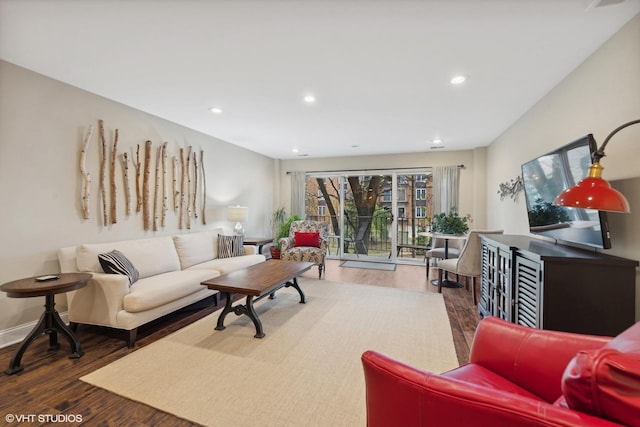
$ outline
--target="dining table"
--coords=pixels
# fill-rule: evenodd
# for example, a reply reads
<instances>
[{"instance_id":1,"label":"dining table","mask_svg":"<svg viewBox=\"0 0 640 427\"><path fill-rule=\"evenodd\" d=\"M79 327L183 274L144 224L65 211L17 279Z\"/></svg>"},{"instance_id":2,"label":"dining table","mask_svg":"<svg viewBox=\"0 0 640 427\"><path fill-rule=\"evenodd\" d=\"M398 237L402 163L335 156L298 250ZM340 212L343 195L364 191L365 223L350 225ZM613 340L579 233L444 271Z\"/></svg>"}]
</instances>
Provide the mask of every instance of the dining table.
<instances>
[{"instance_id":1,"label":"dining table","mask_svg":"<svg viewBox=\"0 0 640 427\"><path fill-rule=\"evenodd\" d=\"M425 231L423 232L418 232L417 235L420 236L429 237L433 239L439 238L444 240L444 255L445 259L448 259L449 247L449 240L467 240L467 234L453 234L430 231ZM444 277L442 283L442 287L457 288L464 286L456 280L450 280L448 277L448 272L444 271ZM431 284L435 286L439 285L439 279L435 279L431 280Z\"/></svg>"}]
</instances>

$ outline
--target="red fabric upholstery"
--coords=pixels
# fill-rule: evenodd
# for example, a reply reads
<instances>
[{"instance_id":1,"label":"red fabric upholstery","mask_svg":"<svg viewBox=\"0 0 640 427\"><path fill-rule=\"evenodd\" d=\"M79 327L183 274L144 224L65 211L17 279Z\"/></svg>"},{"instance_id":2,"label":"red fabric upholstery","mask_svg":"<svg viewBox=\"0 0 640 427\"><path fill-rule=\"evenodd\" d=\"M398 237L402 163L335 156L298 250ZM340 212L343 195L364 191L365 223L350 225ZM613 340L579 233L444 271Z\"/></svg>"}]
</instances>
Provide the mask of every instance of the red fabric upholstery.
<instances>
[{"instance_id":1,"label":"red fabric upholstery","mask_svg":"<svg viewBox=\"0 0 640 427\"><path fill-rule=\"evenodd\" d=\"M294 232L294 247L320 247L320 232Z\"/></svg>"},{"instance_id":2,"label":"red fabric upholstery","mask_svg":"<svg viewBox=\"0 0 640 427\"><path fill-rule=\"evenodd\" d=\"M366 388L367 420L368 427L387 426L546 426L606 426L637 425L625 418L595 415L569 407L561 391L563 374L572 358L581 351L597 351L603 348L615 348L617 354L625 356L627 360L615 359L628 371L640 376L640 367L629 360L636 356L625 353L640 345L640 322L614 339L602 337L527 328L490 317L480 321L473 343L469 363L442 374L435 374L419 370L372 351L365 352L362 356ZM634 415L636 420L640 420L640 411L630 408L629 404L640 397L640 393L631 387L622 406L619 401L609 403L612 412ZM606 385L617 389L617 397L623 396L623 384ZM609 399L609 390L602 389Z\"/></svg>"}]
</instances>

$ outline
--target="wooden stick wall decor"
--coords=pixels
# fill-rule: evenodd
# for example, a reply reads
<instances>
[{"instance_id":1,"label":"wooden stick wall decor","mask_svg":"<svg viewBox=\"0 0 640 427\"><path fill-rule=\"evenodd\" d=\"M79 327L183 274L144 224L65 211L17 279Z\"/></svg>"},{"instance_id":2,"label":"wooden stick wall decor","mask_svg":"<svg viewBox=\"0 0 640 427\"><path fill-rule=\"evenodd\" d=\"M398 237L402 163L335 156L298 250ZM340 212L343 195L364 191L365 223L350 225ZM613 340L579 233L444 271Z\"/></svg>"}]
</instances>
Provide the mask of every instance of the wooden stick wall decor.
<instances>
[{"instance_id":1,"label":"wooden stick wall decor","mask_svg":"<svg viewBox=\"0 0 640 427\"><path fill-rule=\"evenodd\" d=\"M90 219L90 204L89 206L91 178L90 175L86 168L86 163L87 149L94 131L94 126L90 125L83 141L80 156L80 171L82 175L83 182L81 200L82 211L84 219Z\"/></svg>"},{"instance_id":2,"label":"wooden stick wall decor","mask_svg":"<svg viewBox=\"0 0 640 427\"><path fill-rule=\"evenodd\" d=\"M180 196L179 222L179 229L184 229L186 220L184 215L186 200L185 202L186 184L186 164L184 154L184 149L180 148L181 177Z\"/></svg>"},{"instance_id":3,"label":"wooden stick wall decor","mask_svg":"<svg viewBox=\"0 0 640 427\"><path fill-rule=\"evenodd\" d=\"M202 173L202 184L203 189L202 194L202 201L201 205L202 209L202 224L206 226L206 218L205 214L206 208L206 181L204 163L204 157L203 150L200 150L200 166Z\"/></svg>"},{"instance_id":4,"label":"wooden stick wall decor","mask_svg":"<svg viewBox=\"0 0 640 427\"><path fill-rule=\"evenodd\" d=\"M179 209L179 196L180 194L178 184L178 167L179 169L178 159L176 156L172 156L172 179L173 187L172 185L173 199L173 208L175 213L178 213Z\"/></svg>"},{"instance_id":5,"label":"wooden stick wall decor","mask_svg":"<svg viewBox=\"0 0 640 427\"><path fill-rule=\"evenodd\" d=\"M162 156L162 204L161 227L165 228L166 218L168 208L167 185L167 147L168 143L164 142L161 149L162 153L161 158Z\"/></svg>"},{"instance_id":6,"label":"wooden stick wall decor","mask_svg":"<svg viewBox=\"0 0 640 427\"><path fill-rule=\"evenodd\" d=\"M134 179L136 198L135 205L136 213L142 213L144 230L157 231L165 226L171 196L174 213L178 216L178 229L192 229L192 219L202 218L202 224L206 226L206 177L204 165L204 151L200 149L199 156L190 144L185 148L179 148L179 158L173 155L169 161L168 142L163 142L152 155L153 143L149 140L145 141L143 148L137 143L135 153L125 150L119 155L120 138L118 128L113 131L113 143L108 147L105 136L104 120L100 119L98 125L100 183L99 181L100 204L102 208L102 226L117 224L118 214L118 182L116 178L116 170L119 164L122 171L124 210L128 218L133 212L133 196L130 179ZM90 219L91 174L87 168L87 159L90 144L95 129L94 125L90 125L82 141L79 158L79 168L82 181L80 199L82 218ZM135 169L135 177L130 177L129 159ZM170 181L168 175L170 166L172 175ZM154 185L152 194L150 185Z\"/></svg>"},{"instance_id":7,"label":"wooden stick wall decor","mask_svg":"<svg viewBox=\"0 0 640 427\"><path fill-rule=\"evenodd\" d=\"M111 224L117 224L117 190L115 176L115 170L117 155L118 134L118 129L115 129L114 138L111 155L110 174L110 210Z\"/></svg>"},{"instance_id":8,"label":"wooden stick wall decor","mask_svg":"<svg viewBox=\"0 0 640 427\"><path fill-rule=\"evenodd\" d=\"M197 204L196 199L197 201L198 183L198 178L199 170L197 160L197 155L194 151L193 156L193 166L194 170L193 174L194 180L193 188L192 205L193 203L192 209L193 215L196 220L198 217Z\"/></svg>"},{"instance_id":9,"label":"wooden stick wall decor","mask_svg":"<svg viewBox=\"0 0 640 427\"><path fill-rule=\"evenodd\" d=\"M189 146L187 151L186 158L186 169L187 185L186 189L187 193L187 204L186 209L187 213L186 218L186 228L190 230L191 228L191 218L193 214L192 207L192 181L191 177L192 175L191 160L191 156L192 148L193 147Z\"/></svg>"},{"instance_id":10,"label":"wooden stick wall decor","mask_svg":"<svg viewBox=\"0 0 640 427\"><path fill-rule=\"evenodd\" d=\"M142 171L142 164L140 160L140 144L137 144L135 160L133 162L135 169L135 174L136 196L136 211L137 213L141 212L142 208L142 181L141 177Z\"/></svg>"},{"instance_id":11,"label":"wooden stick wall decor","mask_svg":"<svg viewBox=\"0 0 640 427\"><path fill-rule=\"evenodd\" d=\"M153 231L157 231L160 220L160 193L161 181L160 183L161 175L161 163L162 147L160 146L157 150L156 160L155 175L154 195L153 206Z\"/></svg>"},{"instance_id":12,"label":"wooden stick wall decor","mask_svg":"<svg viewBox=\"0 0 640 427\"><path fill-rule=\"evenodd\" d=\"M131 215L131 193L129 179L129 161L127 152L124 152L121 156L121 160L122 166L124 187L125 201L125 207L126 215L129 216Z\"/></svg>"},{"instance_id":13,"label":"wooden stick wall decor","mask_svg":"<svg viewBox=\"0 0 640 427\"><path fill-rule=\"evenodd\" d=\"M100 162L100 180L99 184L101 197L103 217L103 226L108 225L107 204L107 200L105 184L106 178L106 144L104 136L104 129L103 120L99 120L98 124L99 126L99 132L101 153Z\"/></svg>"},{"instance_id":14,"label":"wooden stick wall decor","mask_svg":"<svg viewBox=\"0 0 640 427\"><path fill-rule=\"evenodd\" d=\"M149 185L151 162L151 141L147 140L145 143L144 162L143 182L142 187L142 203L143 225L144 230L150 230L151 226L150 209L150 205L149 201L150 193Z\"/></svg>"}]
</instances>

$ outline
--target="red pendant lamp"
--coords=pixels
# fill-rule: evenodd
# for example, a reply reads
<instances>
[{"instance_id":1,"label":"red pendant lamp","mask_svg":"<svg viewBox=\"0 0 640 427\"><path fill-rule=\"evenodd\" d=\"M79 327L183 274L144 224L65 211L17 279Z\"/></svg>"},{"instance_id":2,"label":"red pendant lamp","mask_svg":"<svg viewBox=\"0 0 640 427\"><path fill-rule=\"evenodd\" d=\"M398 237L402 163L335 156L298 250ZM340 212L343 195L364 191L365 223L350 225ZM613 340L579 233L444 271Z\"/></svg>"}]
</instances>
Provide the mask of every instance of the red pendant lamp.
<instances>
[{"instance_id":1,"label":"red pendant lamp","mask_svg":"<svg viewBox=\"0 0 640 427\"><path fill-rule=\"evenodd\" d=\"M604 150L611 137L621 130L629 126L640 123L639 119L624 124L613 130L607 137L601 147L592 154L592 163L589 169L588 176L580 181L574 186L566 189L558 195L554 201L555 205L578 208L582 208L616 212L630 213L630 208L627 199L619 192L611 187L609 183L601 177L603 168L599 163L601 158L605 156Z\"/></svg>"}]
</instances>

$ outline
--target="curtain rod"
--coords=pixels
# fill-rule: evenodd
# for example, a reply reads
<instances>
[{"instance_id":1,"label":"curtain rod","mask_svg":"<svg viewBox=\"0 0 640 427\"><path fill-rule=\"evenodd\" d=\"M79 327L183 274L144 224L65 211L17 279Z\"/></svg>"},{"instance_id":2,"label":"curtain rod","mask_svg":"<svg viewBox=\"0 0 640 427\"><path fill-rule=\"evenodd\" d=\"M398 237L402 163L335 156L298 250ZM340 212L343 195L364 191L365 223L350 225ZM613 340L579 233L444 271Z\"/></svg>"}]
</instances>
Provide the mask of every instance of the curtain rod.
<instances>
[{"instance_id":1,"label":"curtain rod","mask_svg":"<svg viewBox=\"0 0 640 427\"><path fill-rule=\"evenodd\" d=\"M386 168L364 169L356 169L346 170L342 169L340 170L330 170L308 171L303 171L306 173L328 173L351 172L358 172L381 171L391 171L395 170L399 171L406 170L425 169L429 169L433 167L426 167L417 167L395 168ZM457 165L458 168L464 168L464 164L459 164L461 165ZM287 170L286 174L290 174L292 172Z\"/></svg>"}]
</instances>

